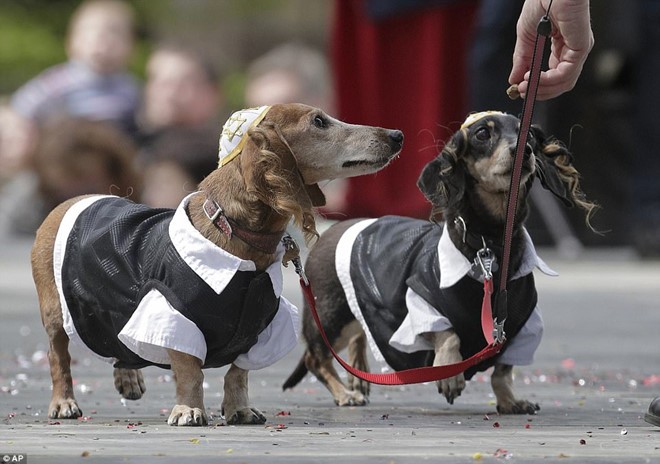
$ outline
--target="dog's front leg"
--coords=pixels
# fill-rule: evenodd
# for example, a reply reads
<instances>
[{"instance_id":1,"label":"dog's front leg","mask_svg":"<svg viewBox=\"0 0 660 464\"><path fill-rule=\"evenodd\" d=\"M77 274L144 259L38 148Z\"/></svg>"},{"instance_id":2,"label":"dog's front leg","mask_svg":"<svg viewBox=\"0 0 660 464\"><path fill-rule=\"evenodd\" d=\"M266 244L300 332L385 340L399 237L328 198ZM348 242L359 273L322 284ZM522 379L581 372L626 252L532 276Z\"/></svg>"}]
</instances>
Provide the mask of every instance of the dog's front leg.
<instances>
[{"instance_id":1,"label":"dog's front leg","mask_svg":"<svg viewBox=\"0 0 660 464\"><path fill-rule=\"evenodd\" d=\"M538 404L530 402L526 400L517 400L514 395L513 390L513 379L512 366L505 364L496 364L491 379L491 385L497 401L497 411L501 414L535 414L540 408Z\"/></svg>"},{"instance_id":2,"label":"dog's front leg","mask_svg":"<svg viewBox=\"0 0 660 464\"><path fill-rule=\"evenodd\" d=\"M249 406L248 387L248 371L240 368L232 364L224 378L224 396L222 404L222 411L228 425L249 424L262 424L266 422L266 417L257 409Z\"/></svg>"},{"instance_id":3,"label":"dog's front leg","mask_svg":"<svg viewBox=\"0 0 660 464\"><path fill-rule=\"evenodd\" d=\"M204 376L201 368L202 364L201 360L191 355L173 350L168 349L168 353L176 385L176 399L177 403L174 407L168 419L168 425L175 425L184 426L191 425L207 425L208 421L203 402L203 380Z\"/></svg>"},{"instance_id":4,"label":"dog's front leg","mask_svg":"<svg viewBox=\"0 0 660 464\"><path fill-rule=\"evenodd\" d=\"M438 366L447 365L462 361L462 357L460 353L460 338L451 328L440 332L430 333L425 335L433 342L435 354L433 365ZM453 404L455 398L460 396L465 387L465 381L463 372L455 376L437 381L438 392L444 395L449 404Z\"/></svg>"}]
</instances>

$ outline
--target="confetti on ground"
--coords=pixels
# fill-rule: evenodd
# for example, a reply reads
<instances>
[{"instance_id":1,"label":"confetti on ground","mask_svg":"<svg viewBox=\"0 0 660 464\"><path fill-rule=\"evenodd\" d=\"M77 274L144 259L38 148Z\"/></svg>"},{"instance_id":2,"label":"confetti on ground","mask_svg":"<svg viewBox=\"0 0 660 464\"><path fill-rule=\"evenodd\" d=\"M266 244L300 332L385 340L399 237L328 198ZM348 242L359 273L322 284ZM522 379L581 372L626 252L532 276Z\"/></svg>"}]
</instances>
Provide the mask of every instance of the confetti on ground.
<instances>
[{"instance_id":1,"label":"confetti on ground","mask_svg":"<svg viewBox=\"0 0 660 464\"><path fill-rule=\"evenodd\" d=\"M196 445L200 443L200 440L197 438L193 438L189 440L190 442L191 443Z\"/></svg>"},{"instance_id":2,"label":"confetti on ground","mask_svg":"<svg viewBox=\"0 0 660 464\"><path fill-rule=\"evenodd\" d=\"M571 370L575 368L576 363L574 359L570 358L567 358L561 361L561 365L564 369L568 369Z\"/></svg>"},{"instance_id":3,"label":"confetti on ground","mask_svg":"<svg viewBox=\"0 0 660 464\"><path fill-rule=\"evenodd\" d=\"M500 423L496 421L496 422L493 423L493 427L495 428L499 428L500 427Z\"/></svg>"},{"instance_id":4,"label":"confetti on ground","mask_svg":"<svg viewBox=\"0 0 660 464\"><path fill-rule=\"evenodd\" d=\"M643 385L647 386L651 386L660 385L660 375L655 375L655 374L647 377L643 379Z\"/></svg>"},{"instance_id":5,"label":"confetti on ground","mask_svg":"<svg viewBox=\"0 0 660 464\"><path fill-rule=\"evenodd\" d=\"M586 445L586 440L584 439L580 439L580 445Z\"/></svg>"},{"instance_id":6,"label":"confetti on ground","mask_svg":"<svg viewBox=\"0 0 660 464\"><path fill-rule=\"evenodd\" d=\"M290 416L291 414L291 412L282 410L276 413L276 416Z\"/></svg>"},{"instance_id":7,"label":"confetti on ground","mask_svg":"<svg viewBox=\"0 0 660 464\"><path fill-rule=\"evenodd\" d=\"M474 460L481 460L482 458L482 454L479 452L475 452L477 453L474 453L472 457L473 457Z\"/></svg>"},{"instance_id":8,"label":"confetti on ground","mask_svg":"<svg viewBox=\"0 0 660 464\"><path fill-rule=\"evenodd\" d=\"M621 430L620 434L623 435L627 435L628 433L627 428L626 430L625 428Z\"/></svg>"}]
</instances>

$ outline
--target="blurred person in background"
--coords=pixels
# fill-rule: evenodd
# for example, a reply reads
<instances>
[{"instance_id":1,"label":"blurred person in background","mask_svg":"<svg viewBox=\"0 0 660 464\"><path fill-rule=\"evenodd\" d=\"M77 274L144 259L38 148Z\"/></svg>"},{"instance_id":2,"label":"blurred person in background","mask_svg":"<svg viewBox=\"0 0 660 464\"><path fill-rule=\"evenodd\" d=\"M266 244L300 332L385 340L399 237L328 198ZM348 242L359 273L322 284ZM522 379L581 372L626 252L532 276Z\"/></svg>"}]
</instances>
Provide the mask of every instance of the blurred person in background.
<instances>
[{"instance_id":1,"label":"blurred person in background","mask_svg":"<svg viewBox=\"0 0 660 464\"><path fill-rule=\"evenodd\" d=\"M638 57L638 65L634 77L637 93L635 100L634 133L635 150L632 159L632 174L630 179L632 220L631 235L632 243L640 257L660 259L660 115L657 110L660 103L660 88L657 81L660 70L660 2L653 0L644 0L639 3L640 37L640 49ZM655 425L660 425L660 397L655 401Z\"/></svg>"},{"instance_id":2,"label":"blurred person in background","mask_svg":"<svg viewBox=\"0 0 660 464\"><path fill-rule=\"evenodd\" d=\"M141 170L143 174L144 187L142 192L141 201L151 207L176 208L184 197L197 190L197 185L213 170L217 167L218 145L218 137L210 136L207 130L190 128L172 128L159 137L148 153L143 154L141 158Z\"/></svg>"},{"instance_id":3,"label":"blurred person in background","mask_svg":"<svg viewBox=\"0 0 660 464\"><path fill-rule=\"evenodd\" d=\"M465 117L467 105L466 58L471 37L473 20L479 2L468 0L335 0L332 29L331 54L337 100L338 117L344 121L401 129L406 137L401 156L378 174L348 179L345 205L340 212L346 217L376 217L392 214L428 219L431 206L415 185L424 165L436 156L439 142L452 134L452 124L458 125Z\"/></svg>"},{"instance_id":4,"label":"blurred person in background","mask_svg":"<svg viewBox=\"0 0 660 464\"><path fill-rule=\"evenodd\" d=\"M278 103L301 103L320 108L332 115L334 108L332 90L332 78L325 55L312 47L296 42L291 42L277 46L253 61L248 67L245 94L245 100L248 107L267 105Z\"/></svg>"},{"instance_id":5,"label":"blurred person in background","mask_svg":"<svg viewBox=\"0 0 660 464\"><path fill-rule=\"evenodd\" d=\"M5 185L0 193L0 237L32 237L41 223L53 208L67 199L84 194L111 194L138 199L141 184L140 177L135 168L136 148L130 137L109 123L81 118L60 118L49 123L44 127L34 154L33 169L23 171Z\"/></svg>"},{"instance_id":6,"label":"blurred person in background","mask_svg":"<svg viewBox=\"0 0 660 464\"><path fill-rule=\"evenodd\" d=\"M176 207L185 195L195 190L198 183L217 166L218 140L222 125L219 118L223 99L219 84L219 76L213 64L195 49L176 44L162 44L150 55L146 67L146 78L143 101L139 116L139 165L144 174L143 196L140 200L152 207Z\"/></svg>"},{"instance_id":7,"label":"blurred person in background","mask_svg":"<svg viewBox=\"0 0 660 464\"><path fill-rule=\"evenodd\" d=\"M139 103L139 85L127 69L133 50L134 43L135 13L129 4L119 0L88 0L80 5L71 17L66 42L67 62L49 68L22 86L12 96L9 107L5 109L3 119L6 123L0 130L0 165L10 166L15 171L30 166L30 152L36 145L40 129L54 119L67 116L82 117L92 120L109 122L131 135L135 133L135 112ZM15 139L23 141L19 146L14 144Z\"/></svg>"},{"instance_id":8,"label":"blurred person in background","mask_svg":"<svg viewBox=\"0 0 660 464\"><path fill-rule=\"evenodd\" d=\"M323 109L327 113L336 117L332 84L332 77L326 56L319 50L299 42L289 42L276 46L250 63L248 67L245 91L245 101L248 108L279 103L302 103ZM322 185L326 200L326 205L318 210L324 215L334 217L333 213L344 209L346 190L346 179L336 179Z\"/></svg>"},{"instance_id":9,"label":"blurred person in background","mask_svg":"<svg viewBox=\"0 0 660 464\"><path fill-rule=\"evenodd\" d=\"M140 135L139 139L141 148L148 150L160 136L172 128L186 128L215 130L218 134L221 129L219 115L223 100L219 84L219 77L214 65L199 52L194 49L175 44L165 44L157 47L148 60L146 66L146 78L143 101L139 116Z\"/></svg>"}]
</instances>

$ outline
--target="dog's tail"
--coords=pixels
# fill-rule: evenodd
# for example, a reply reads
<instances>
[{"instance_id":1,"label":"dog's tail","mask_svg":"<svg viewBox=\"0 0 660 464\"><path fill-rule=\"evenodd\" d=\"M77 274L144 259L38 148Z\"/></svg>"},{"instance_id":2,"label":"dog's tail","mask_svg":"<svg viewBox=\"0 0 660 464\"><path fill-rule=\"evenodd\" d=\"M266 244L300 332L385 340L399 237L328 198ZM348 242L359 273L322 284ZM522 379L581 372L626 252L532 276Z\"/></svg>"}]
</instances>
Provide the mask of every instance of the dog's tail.
<instances>
[{"instance_id":1,"label":"dog's tail","mask_svg":"<svg viewBox=\"0 0 660 464\"><path fill-rule=\"evenodd\" d=\"M298 364L292 373L289 377L284 383L282 387L283 391L292 388L300 382L305 376L308 372L305 362L305 356L303 355L300 360Z\"/></svg>"}]
</instances>

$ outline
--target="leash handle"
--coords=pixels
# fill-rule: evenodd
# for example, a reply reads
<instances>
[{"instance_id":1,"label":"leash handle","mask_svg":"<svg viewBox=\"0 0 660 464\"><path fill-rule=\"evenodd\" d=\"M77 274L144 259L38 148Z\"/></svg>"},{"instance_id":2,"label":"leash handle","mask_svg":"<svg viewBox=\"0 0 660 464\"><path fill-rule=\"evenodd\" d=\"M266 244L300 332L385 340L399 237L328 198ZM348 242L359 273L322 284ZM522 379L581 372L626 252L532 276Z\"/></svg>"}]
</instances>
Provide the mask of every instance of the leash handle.
<instances>
[{"instance_id":1,"label":"leash handle","mask_svg":"<svg viewBox=\"0 0 660 464\"><path fill-rule=\"evenodd\" d=\"M315 321L323 340L333 356L344 369L354 376L371 383L383 385L402 385L435 381L455 376L463 372L469 368L495 355L501 351L503 344L493 342L493 329L492 312L490 303L492 290L492 281L486 280L484 284L484 300L482 306L482 320L484 336L488 343L486 347L471 357L460 362L448 365L423 367L382 374L376 374L356 369L343 360L333 348L325 332L316 308L315 300L310 283L301 277L300 284L312 315ZM489 291L486 291L488 285Z\"/></svg>"},{"instance_id":2,"label":"leash handle","mask_svg":"<svg viewBox=\"0 0 660 464\"><path fill-rule=\"evenodd\" d=\"M503 252L498 296L495 303L497 325L503 325L508 313L507 292L508 275L513 231L518 202L523 160L531 123L541 72L541 66L546 40L550 35L552 26L548 13L552 3L551 1L546 12L537 25L537 32L531 66L528 89L523 108L521 119L521 125L516 144L516 151L508 198L506 220L503 241Z\"/></svg>"}]
</instances>

